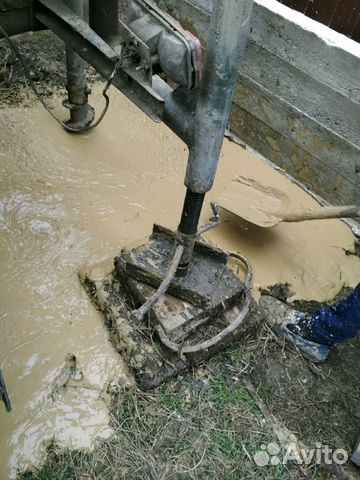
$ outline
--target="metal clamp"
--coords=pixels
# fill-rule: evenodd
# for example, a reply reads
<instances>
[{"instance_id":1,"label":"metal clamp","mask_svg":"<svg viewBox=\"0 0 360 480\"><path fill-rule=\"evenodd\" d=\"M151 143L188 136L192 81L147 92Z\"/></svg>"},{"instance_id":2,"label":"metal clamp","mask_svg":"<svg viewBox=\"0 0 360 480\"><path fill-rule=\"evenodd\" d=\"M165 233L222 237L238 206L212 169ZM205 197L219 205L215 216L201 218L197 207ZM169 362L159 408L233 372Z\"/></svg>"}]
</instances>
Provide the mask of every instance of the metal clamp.
<instances>
[{"instance_id":1,"label":"metal clamp","mask_svg":"<svg viewBox=\"0 0 360 480\"><path fill-rule=\"evenodd\" d=\"M205 341L193 345L183 342L180 344L174 342L169 339L161 325L157 325L155 329L162 343L171 350L179 355L183 359L185 359L184 354L190 354L197 353L214 347L228 337L234 334L236 330L242 322L249 312L251 301L251 295L249 289L252 278L252 268L250 263L247 258L235 252L229 252L229 257L233 257L241 261L246 268L246 276L244 282L244 293L245 297L243 306L238 316L224 329L216 335Z\"/></svg>"},{"instance_id":2,"label":"metal clamp","mask_svg":"<svg viewBox=\"0 0 360 480\"><path fill-rule=\"evenodd\" d=\"M206 225L198 229L198 235L201 235L206 232L213 229L221 224L221 217L220 208L218 204L214 202L210 203L214 216L210 218L209 223Z\"/></svg>"},{"instance_id":3,"label":"metal clamp","mask_svg":"<svg viewBox=\"0 0 360 480\"><path fill-rule=\"evenodd\" d=\"M120 29L120 36L126 50L137 52L137 60L132 66L143 76L143 82L152 85L152 78L154 74L163 73L179 85L188 89L196 88L200 80L202 66L201 61L201 45L199 40L189 32L183 29L179 23L159 8L154 2L147 0L132 0L128 19L119 21Z\"/></svg>"},{"instance_id":4,"label":"metal clamp","mask_svg":"<svg viewBox=\"0 0 360 480\"><path fill-rule=\"evenodd\" d=\"M158 325L154 328L162 343L171 350L179 355L183 360L185 354L191 354L210 349L214 347L228 337L234 335L236 330L242 322L249 312L251 301L251 296L249 291L245 288L245 301L241 311L237 317L224 329L216 335L205 341L192 345L184 343L178 344L171 341L167 336L162 326Z\"/></svg>"}]
</instances>

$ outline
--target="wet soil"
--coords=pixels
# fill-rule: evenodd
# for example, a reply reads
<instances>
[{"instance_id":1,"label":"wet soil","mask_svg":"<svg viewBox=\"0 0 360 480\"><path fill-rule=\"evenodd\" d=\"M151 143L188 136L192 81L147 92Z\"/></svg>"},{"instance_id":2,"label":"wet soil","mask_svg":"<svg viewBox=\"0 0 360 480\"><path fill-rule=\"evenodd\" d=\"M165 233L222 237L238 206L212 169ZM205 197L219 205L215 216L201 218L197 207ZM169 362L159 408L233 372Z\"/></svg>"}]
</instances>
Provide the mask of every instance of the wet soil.
<instances>
[{"instance_id":1,"label":"wet soil","mask_svg":"<svg viewBox=\"0 0 360 480\"><path fill-rule=\"evenodd\" d=\"M332 304L340 301L346 298L353 290L350 286L343 286L339 292L332 298L324 302L320 302L313 300L296 300L292 301L292 297L296 294L288 283L280 283L264 288L260 289L262 295L269 295L283 302L291 303L291 306L297 310L312 314L321 308L330 306Z\"/></svg>"},{"instance_id":2,"label":"wet soil","mask_svg":"<svg viewBox=\"0 0 360 480\"><path fill-rule=\"evenodd\" d=\"M327 445L334 450L340 448L351 454L359 441L360 433L360 377L357 367L360 361L360 337L344 342L333 350L325 363L316 365L308 360L291 344L278 338L265 326L263 334L265 339L264 348L257 351L256 358L252 358L252 369L250 377L270 411L277 418L303 442L311 448L315 447L316 443ZM345 298L353 291L345 285L335 297L325 302L309 301L294 301L290 305L300 311L312 313L321 308L326 307ZM321 478L360 478L360 471L348 463L343 472L332 467L321 469ZM263 294L270 295L284 302L289 302L294 294L289 284L281 283L262 290ZM358 246L348 254L358 256Z\"/></svg>"},{"instance_id":3,"label":"wet soil","mask_svg":"<svg viewBox=\"0 0 360 480\"><path fill-rule=\"evenodd\" d=\"M265 326L242 341L236 348L206 363L202 369L177 380L171 380L165 388L154 393L160 397L160 404L136 391L126 394L117 388L112 407L112 426L118 434L92 453L52 450L42 474L28 472L25 478L82 478L79 473L85 471L88 478L122 478L218 478L225 467L224 479L251 478L278 479L288 478L288 471L257 471L240 445L246 440L239 434L246 432L254 449L271 436L266 422L239 386L244 375L248 375L271 412L309 445L320 442L351 451L359 434L359 384L360 338L337 347L324 366L315 366L302 357L294 348L278 339ZM35 182L39 189L67 207L72 226L81 217L80 234L92 234L88 249L73 251L84 263L101 243L102 250L93 261L98 260L107 252L112 257L119 253L121 247L146 236L155 220L175 229L184 192L181 182L185 167L186 153L183 145L172 140L165 128L160 134L115 94L114 109L129 108L120 141L116 115L110 116L93 136L81 138L81 148L53 126L26 150L26 142L30 143L32 121L35 129L47 123L48 117L37 109L14 116L6 109L14 145L19 145L15 157L22 167L10 183L28 188L25 181ZM342 287L342 296L347 293L345 283L354 285L358 279L354 254L340 256L339 251L353 252L354 236L339 221L329 221L329 229L339 234L341 246L325 239L328 235L316 221L311 228L284 225L274 232L262 233L245 225L234 225L227 216L225 224L206 239L225 248L244 251L255 264L254 292L265 289L278 298L289 301L302 309L312 311L325 301L329 302ZM50 97L56 89L64 89L63 45L49 31L20 37L21 48L32 67L34 80L43 94ZM4 43L0 42L2 57L0 81L0 101L3 106L32 105L34 100L25 89L21 70ZM194 442L193 431L202 440L199 457L184 457L188 476L170 476L171 464L161 456L162 444L182 452L178 437L186 415L192 416L188 443ZM224 168L213 194L213 200L234 175L234 157L241 156L241 171L256 175L260 168L259 160L227 142L222 160ZM95 325L103 320L91 311L82 296L82 312L76 309L76 301L68 305L69 323L73 322L72 315L78 312L77 322L91 318ZM74 243L79 247L82 236L62 238L53 247L59 251L70 251ZM52 271L61 272L67 265L72 264L72 277L79 265L69 254ZM40 164L35 162L29 175L28 165L22 165L22 158L31 159L34 152L42 159ZM307 206L313 206L316 202L289 186L292 192ZM199 417L207 428L214 422L214 436L203 438ZM309 471L307 475L292 478L328 478L328 473ZM313 256L309 259L296 256L301 242ZM56 301L60 292L55 289L48 292L38 290L45 300L50 296ZM157 195L160 191L176 205L171 211ZM298 246L285 252L281 235ZM61 351L56 359L57 367L61 366L67 351ZM103 159L103 144L95 141L99 138L107 144L107 159ZM265 172L270 182L277 181L270 168ZM30 318L43 313L41 302ZM55 226L59 232L65 231L61 218ZM44 245L39 241L37 254L44 254ZM135 123L142 129L141 139L133 127ZM61 197L50 196L61 185ZM160 160L149 167L148 156ZM51 146L51 155L41 154L47 146ZM205 207L203 222L209 217L210 209ZM239 447L229 443L229 431ZM159 450L148 449L158 439ZM76 285L71 283L72 293L79 295ZM164 413L170 411L173 428ZM198 463L205 473L197 477ZM111 462L118 467L111 477ZM188 402L189 392L194 396L194 402ZM31 268L26 282L31 285ZM70 338L75 349L78 339ZM127 459L129 451L138 455ZM64 464L70 473L64 477ZM57 415L55 404L50 414ZM130 153L124 148L132 144ZM121 449L113 449L117 441ZM41 366L46 369L46 357ZM49 176L44 184L44 173ZM246 470L235 470L244 465ZM15 126L21 124L21 133ZM68 402L62 402L65 411ZM234 419L234 427L228 419ZM128 407L131 398L131 413Z\"/></svg>"},{"instance_id":4,"label":"wet soil","mask_svg":"<svg viewBox=\"0 0 360 480\"><path fill-rule=\"evenodd\" d=\"M360 258L360 239L357 239L355 242L353 250L345 250L345 253L348 255L354 255Z\"/></svg>"}]
</instances>

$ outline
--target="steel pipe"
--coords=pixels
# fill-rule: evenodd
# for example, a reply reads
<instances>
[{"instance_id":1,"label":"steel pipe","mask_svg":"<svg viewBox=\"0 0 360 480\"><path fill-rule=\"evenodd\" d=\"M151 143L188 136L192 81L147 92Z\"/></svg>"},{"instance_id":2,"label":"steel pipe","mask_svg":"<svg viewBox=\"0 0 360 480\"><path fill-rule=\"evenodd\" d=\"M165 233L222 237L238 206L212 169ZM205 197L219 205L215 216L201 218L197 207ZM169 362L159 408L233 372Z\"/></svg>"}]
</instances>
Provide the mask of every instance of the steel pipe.
<instances>
[{"instance_id":1,"label":"steel pipe","mask_svg":"<svg viewBox=\"0 0 360 480\"><path fill-rule=\"evenodd\" d=\"M182 87L178 88L174 90L164 81L160 77L155 75L153 78L152 88L164 99L164 108L162 116L162 120L189 148L193 142L194 130L194 119L198 94L198 90L188 90Z\"/></svg>"},{"instance_id":2,"label":"steel pipe","mask_svg":"<svg viewBox=\"0 0 360 480\"><path fill-rule=\"evenodd\" d=\"M195 118L195 136L190 151L186 175L185 184L192 192L205 193L210 190L213 185L225 131L227 125L235 89L240 59L243 53L248 32L253 0L214 0L205 59L204 71L202 76Z\"/></svg>"},{"instance_id":3,"label":"steel pipe","mask_svg":"<svg viewBox=\"0 0 360 480\"><path fill-rule=\"evenodd\" d=\"M181 266L186 269L190 262L194 241L187 241L187 237L193 238L197 231L204 196L211 188L213 184L219 159L225 131L228 121L236 84L240 59L244 51L252 9L253 0L214 0L209 30L204 69L201 80L195 116L193 137L190 149L185 180L187 191L184 203L180 224L178 228L178 243L184 245L184 252ZM194 198L196 204L194 208Z\"/></svg>"},{"instance_id":4,"label":"steel pipe","mask_svg":"<svg viewBox=\"0 0 360 480\"><path fill-rule=\"evenodd\" d=\"M64 106L70 109L70 120L66 123L73 128L77 128L81 129L86 127L94 120L94 110L88 103L88 91L87 79L84 60L66 43L66 61L67 83L66 87L68 94L68 100L64 102ZM64 0L64 2L79 18L83 18L84 10L84 4L83 0Z\"/></svg>"}]
</instances>

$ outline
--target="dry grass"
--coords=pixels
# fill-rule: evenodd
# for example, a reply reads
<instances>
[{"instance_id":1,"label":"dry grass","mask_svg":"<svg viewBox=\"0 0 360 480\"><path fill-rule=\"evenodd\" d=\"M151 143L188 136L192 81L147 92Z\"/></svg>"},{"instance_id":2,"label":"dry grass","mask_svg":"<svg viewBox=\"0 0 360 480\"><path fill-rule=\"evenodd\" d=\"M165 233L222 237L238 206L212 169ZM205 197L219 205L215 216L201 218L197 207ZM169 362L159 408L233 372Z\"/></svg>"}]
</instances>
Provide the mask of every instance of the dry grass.
<instances>
[{"instance_id":1,"label":"dry grass","mask_svg":"<svg viewBox=\"0 0 360 480\"><path fill-rule=\"evenodd\" d=\"M293 478L303 478L295 467L290 470L288 466L277 466L257 467L253 460L253 456L260 446L276 440L270 426L266 422L254 401L242 383L242 376L249 366L240 348L221 355L193 373L173 380L152 392L145 393L136 389L120 392L113 398L111 421L115 434L111 439L102 442L92 454L76 451L61 452L54 446L50 447L46 466L22 475L18 478L43 480L96 479L103 480L128 479L156 480L189 479L268 479L283 480Z\"/></svg>"},{"instance_id":2,"label":"dry grass","mask_svg":"<svg viewBox=\"0 0 360 480\"><path fill-rule=\"evenodd\" d=\"M360 338L338 347L323 366L316 366L304 359L292 345L280 339L264 324L255 338L247 337L234 348L218 355L193 372L178 377L150 392L143 392L135 388L119 392L112 398L111 423L115 432L113 437L100 443L92 453L77 451L61 451L54 445L50 448L46 462L41 468L18 476L23 480L98 480L134 479L149 480L215 479L236 480L338 479L353 478L346 475L354 469L346 464L346 473L328 465L301 465L293 464L258 467L252 458L261 446L272 442L279 443L270 416L274 416L286 429L296 434L297 438L311 449L318 441L333 448L344 448L350 454L358 435L358 403L360 384L357 370L352 367L360 362ZM256 398L244 387L248 378L257 390L257 396L267 408L269 415L259 410Z\"/></svg>"}]
</instances>

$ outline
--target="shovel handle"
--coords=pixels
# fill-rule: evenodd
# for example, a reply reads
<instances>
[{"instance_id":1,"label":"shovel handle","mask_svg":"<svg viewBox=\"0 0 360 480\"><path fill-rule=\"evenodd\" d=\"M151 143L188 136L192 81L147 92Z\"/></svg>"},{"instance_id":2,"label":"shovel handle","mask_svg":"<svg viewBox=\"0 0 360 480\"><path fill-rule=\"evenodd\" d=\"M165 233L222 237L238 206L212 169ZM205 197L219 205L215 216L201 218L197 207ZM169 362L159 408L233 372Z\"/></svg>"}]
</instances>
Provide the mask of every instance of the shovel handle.
<instances>
[{"instance_id":1,"label":"shovel handle","mask_svg":"<svg viewBox=\"0 0 360 480\"><path fill-rule=\"evenodd\" d=\"M277 216L284 222L298 222L306 220L324 219L343 218L349 218L360 217L360 207L355 205L350 206L327 206L315 208L307 209L299 209L287 212L282 215Z\"/></svg>"}]
</instances>

